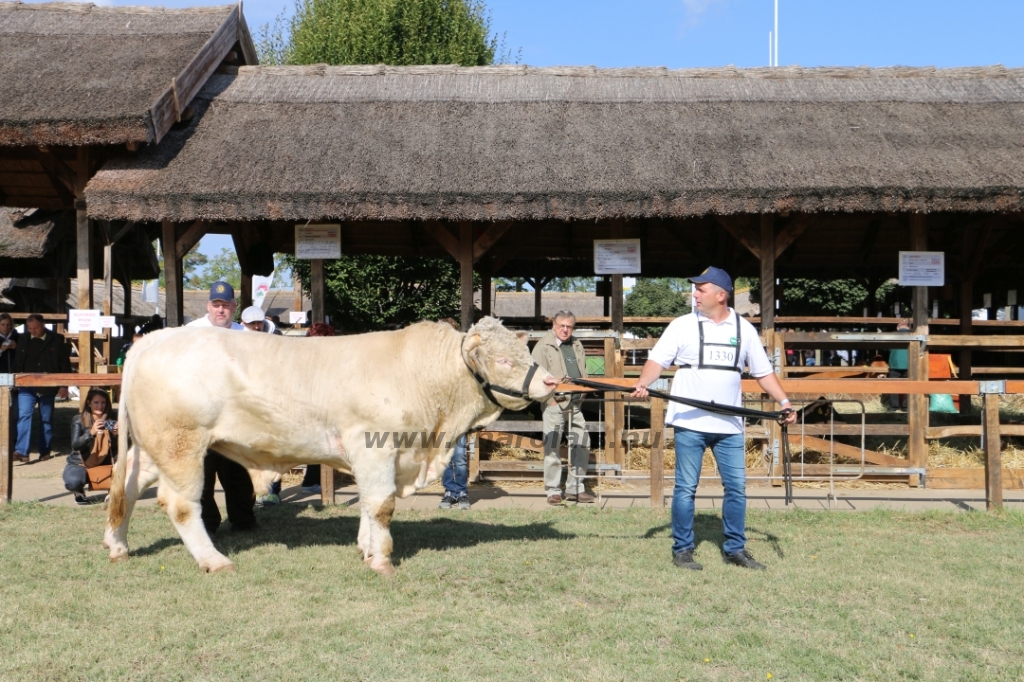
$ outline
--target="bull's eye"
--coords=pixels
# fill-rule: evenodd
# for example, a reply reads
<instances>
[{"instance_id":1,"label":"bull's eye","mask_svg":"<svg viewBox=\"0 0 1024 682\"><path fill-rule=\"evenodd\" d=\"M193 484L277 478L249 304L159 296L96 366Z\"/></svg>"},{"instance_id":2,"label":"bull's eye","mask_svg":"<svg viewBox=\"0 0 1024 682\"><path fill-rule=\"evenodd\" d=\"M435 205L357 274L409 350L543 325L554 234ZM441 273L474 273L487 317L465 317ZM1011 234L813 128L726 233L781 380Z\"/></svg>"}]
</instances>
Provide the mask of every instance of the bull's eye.
<instances>
[{"instance_id":1,"label":"bull's eye","mask_svg":"<svg viewBox=\"0 0 1024 682\"><path fill-rule=\"evenodd\" d=\"M506 358L499 358L498 363L499 364L503 365L509 368L513 367L513 365L512 361Z\"/></svg>"}]
</instances>

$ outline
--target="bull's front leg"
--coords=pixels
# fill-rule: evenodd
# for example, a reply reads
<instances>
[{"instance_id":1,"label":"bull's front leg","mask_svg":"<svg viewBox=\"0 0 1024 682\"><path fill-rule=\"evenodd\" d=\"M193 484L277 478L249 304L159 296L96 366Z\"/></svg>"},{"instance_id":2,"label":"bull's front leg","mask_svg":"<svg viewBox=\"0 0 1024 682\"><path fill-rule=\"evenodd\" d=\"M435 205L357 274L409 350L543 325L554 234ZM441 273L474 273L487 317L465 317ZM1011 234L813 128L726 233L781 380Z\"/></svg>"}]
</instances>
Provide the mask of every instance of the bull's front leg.
<instances>
[{"instance_id":1,"label":"bull's front leg","mask_svg":"<svg viewBox=\"0 0 1024 682\"><path fill-rule=\"evenodd\" d=\"M365 560L376 571L384 575L393 575L395 571L390 558L393 548L390 526L395 507L395 456L383 458L374 452L370 457L363 458L361 466L354 463L353 469L358 485L361 504L361 515L358 544Z\"/></svg>"}]
</instances>

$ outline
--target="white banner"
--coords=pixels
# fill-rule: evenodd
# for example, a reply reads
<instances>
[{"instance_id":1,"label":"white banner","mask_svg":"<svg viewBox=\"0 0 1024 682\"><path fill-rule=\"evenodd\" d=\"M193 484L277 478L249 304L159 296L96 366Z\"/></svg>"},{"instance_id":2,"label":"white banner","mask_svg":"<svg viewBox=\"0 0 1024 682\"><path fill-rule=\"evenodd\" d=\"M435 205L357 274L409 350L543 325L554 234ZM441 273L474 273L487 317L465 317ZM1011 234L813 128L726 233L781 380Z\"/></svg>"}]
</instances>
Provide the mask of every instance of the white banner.
<instances>
[{"instance_id":1,"label":"white banner","mask_svg":"<svg viewBox=\"0 0 1024 682\"><path fill-rule=\"evenodd\" d=\"M270 276L262 276L254 275L252 278L252 295L253 305L258 307L263 308L263 303L268 293L274 277L273 271Z\"/></svg>"}]
</instances>

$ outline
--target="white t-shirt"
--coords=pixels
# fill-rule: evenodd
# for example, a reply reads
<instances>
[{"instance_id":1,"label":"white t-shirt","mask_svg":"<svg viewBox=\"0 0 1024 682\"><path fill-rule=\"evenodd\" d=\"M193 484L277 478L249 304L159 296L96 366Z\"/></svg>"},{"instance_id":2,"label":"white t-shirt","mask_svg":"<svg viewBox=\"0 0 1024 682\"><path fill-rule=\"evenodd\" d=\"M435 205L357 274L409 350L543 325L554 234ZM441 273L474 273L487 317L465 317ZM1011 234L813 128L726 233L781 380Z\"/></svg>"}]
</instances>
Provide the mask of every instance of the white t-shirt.
<instances>
[{"instance_id":1,"label":"white t-shirt","mask_svg":"<svg viewBox=\"0 0 1024 682\"><path fill-rule=\"evenodd\" d=\"M189 327L215 327L210 321L208 315L204 315L184 326ZM230 328L232 330L245 330L244 326L232 320ZM224 329L229 329L225 327Z\"/></svg>"},{"instance_id":2,"label":"white t-shirt","mask_svg":"<svg viewBox=\"0 0 1024 682\"><path fill-rule=\"evenodd\" d=\"M666 368L672 365L691 365L677 369L670 393L676 396L734 406L742 406L741 377L739 372L720 369L698 369L700 340L698 323L703 325L706 351L720 356L721 352L708 348L708 344L736 345L736 321L740 324L739 368L749 367L749 374L757 379L772 373L774 369L761 345L759 335L753 326L730 309L726 319L718 324L699 312L676 318L667 328L649 355L649 359ZM743 418L720 415L670 401L667 406L666 423L700 432L727 434L741 433L743 429Z\"/></svg>"}]
</instances>

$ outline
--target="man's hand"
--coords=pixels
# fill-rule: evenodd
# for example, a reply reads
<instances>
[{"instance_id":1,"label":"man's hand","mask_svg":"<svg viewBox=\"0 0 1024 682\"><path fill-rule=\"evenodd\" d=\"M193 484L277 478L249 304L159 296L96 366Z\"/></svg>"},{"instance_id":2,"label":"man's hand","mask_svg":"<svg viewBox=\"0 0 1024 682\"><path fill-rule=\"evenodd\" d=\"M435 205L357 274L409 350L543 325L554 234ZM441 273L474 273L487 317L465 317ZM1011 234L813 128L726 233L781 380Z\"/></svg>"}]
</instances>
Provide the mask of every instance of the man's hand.
<instances>
[{"instance_id":1,"label":"man's hand","mask_svg":"<svg viewBox=\"0 0 1024 682\"><path fill-rule=\"evenodd\" d=\"M68 388L66 387L59 388L57 393L57 397L63 400L68 398Z\"/></svg>"},{"instance_id":2,"label":"man's hand","mask_svg":"<svg viewBox=\"0 0 1024 682\"><path fill-rule=\"evenodd\" d=\"M638 382L635 387L632 393L630 393L630 397L642 399L648 397L649 394L648 387Z\"/></svg>"},{"instance_id":3,"label":"man's hand","mask_svg":"<svg viewBox=\"0 0 1024 682\"><path fill-rule=\"evenodd\" d=\"M788 424L795 424L797 420L797 412L787 405L782 411L784 416L783 423Z\"/></svg>"}]
</instances>

